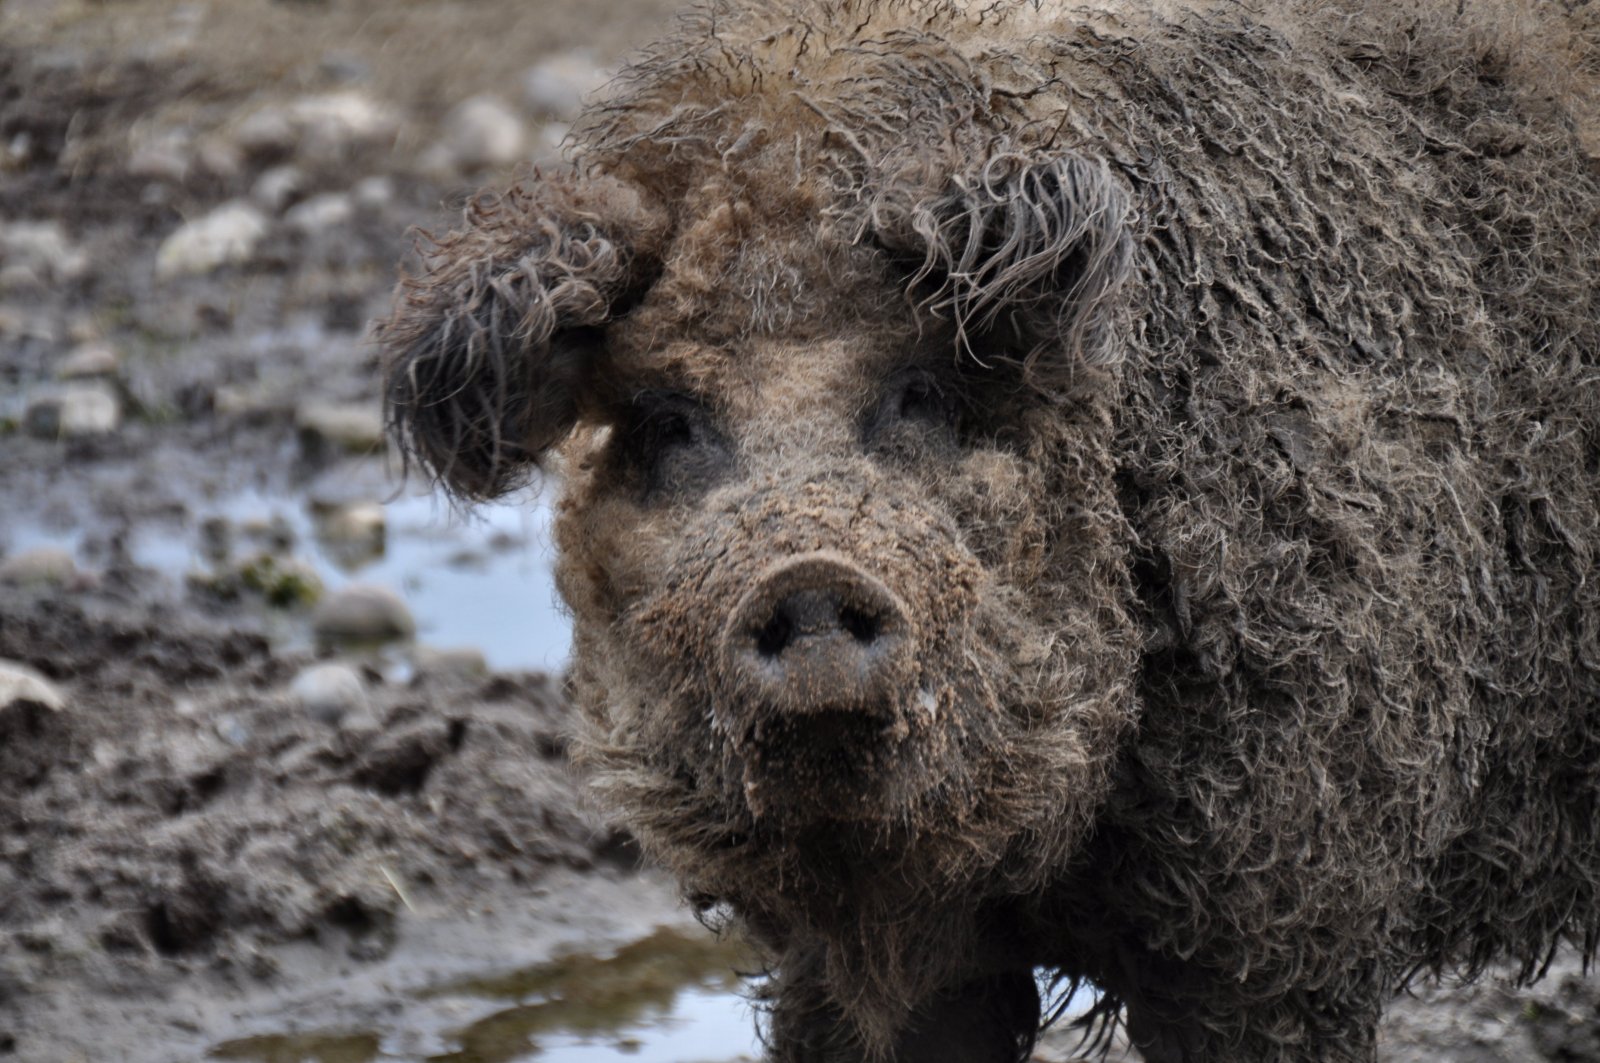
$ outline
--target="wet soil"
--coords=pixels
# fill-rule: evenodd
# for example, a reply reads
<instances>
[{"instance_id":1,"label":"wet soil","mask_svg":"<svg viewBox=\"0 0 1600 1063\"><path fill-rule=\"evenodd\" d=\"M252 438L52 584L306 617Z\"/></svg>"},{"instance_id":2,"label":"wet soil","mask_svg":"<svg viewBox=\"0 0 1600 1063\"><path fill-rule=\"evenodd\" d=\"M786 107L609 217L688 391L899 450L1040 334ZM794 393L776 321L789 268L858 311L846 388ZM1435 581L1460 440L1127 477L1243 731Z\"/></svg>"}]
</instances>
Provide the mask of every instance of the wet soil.
<instances>
[{"instance_id":1,"label":"wet soil","mask_svg":"<svg viewBox=\"0 0 1600 1063\"><path fill-rule=\"evenodd\" d=\"M44 546L65 549L71 570L0 580L0 659L36 669L65 703L0 706L0 1060L402 1060L727 1061L759 1054L737 975L755 961L696 925L664 882L585 800L565 758L569 718L558 678L567 639L548 579L545 500L533 494L467 518L400 484L378 438L334 438L309 428L315 406L377 411L376 359L365 330L384 311L410 226L444 226L474 188L512 169L462 139L459 103L491 93L517 128L524 163L552 158L564 118L525 84L529 67L602 68L663 29L674 0L606 4L349 0L12 0L0 5L0 567ZM1429 990L1395 1005L1385 1030L1386 1061L1600 1060L1600 993L1569 962L1534 989ZM317 639L313 607L354 582L397 591L416 622L414 642L354 647ZM215 262L172 267L174 236L229 204L247 208L244 242ZM93 430L39 427L39 402L64 386L111 394L117 415ZM358 688L339 712L316 707L299 684L311 665L344 663ZM383 534L337 532L341 517L384 502ZM1070 1030L1047 1035L1038 1058L1059 1063L1077 1054ZM85 375L84 350L110 348L113 363Z\"/></svg>"}]
</instances>

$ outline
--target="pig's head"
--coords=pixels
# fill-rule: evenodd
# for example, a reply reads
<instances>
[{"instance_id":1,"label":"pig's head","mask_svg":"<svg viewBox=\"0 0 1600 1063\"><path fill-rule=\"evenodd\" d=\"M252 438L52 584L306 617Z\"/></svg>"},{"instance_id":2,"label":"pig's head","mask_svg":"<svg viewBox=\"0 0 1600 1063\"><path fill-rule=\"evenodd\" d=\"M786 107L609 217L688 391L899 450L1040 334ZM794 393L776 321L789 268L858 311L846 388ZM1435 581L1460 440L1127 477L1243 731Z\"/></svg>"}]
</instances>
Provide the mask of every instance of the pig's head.
<instances>
[{"instance_id":1,"label":"pig's head","mask_svg":"<svg viewBox=\"0 0 1600 1063\"><path fill-rule=\"evenodd\" d=\"M693 890L790 923L824 927L868 908L879 916L965 894L1024 892L1066 864L1106 793L1109 765L1135 713L1131 683L1138 642L1129 617L1128 536L1117 501L1111 445L1115 291L1130 267L1125 195L1105 166L1068 150L990 151L981 166L912 156L866 164L796 104L793 129L747 124L698 154L664 131L592 149L582 169L474 203L464 230L434 243L385 329L392 417L404 447L458 495L481 500L517 486L553 454L564 489L557 524L559 586L575 621L572 690L588 722L581 751L621 816ZM803 157L812 137L828 158Z\"/></svg>"}]
</instances>

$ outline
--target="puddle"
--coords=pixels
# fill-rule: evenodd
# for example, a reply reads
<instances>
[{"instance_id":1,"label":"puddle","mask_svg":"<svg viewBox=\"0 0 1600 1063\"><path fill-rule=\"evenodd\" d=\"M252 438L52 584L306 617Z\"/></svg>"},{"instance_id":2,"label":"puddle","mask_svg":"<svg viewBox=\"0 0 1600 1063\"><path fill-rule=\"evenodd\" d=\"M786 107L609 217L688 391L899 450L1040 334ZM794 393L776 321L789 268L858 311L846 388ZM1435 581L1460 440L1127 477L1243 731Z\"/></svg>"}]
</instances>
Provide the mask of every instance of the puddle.
<instances>
[{"instance_id":1,"label":"puddle","mask_svg":"<svg viewBox=\"0 0 1600 1063\"><path fill-rule=\"evenodd\" d=\"M433 494L407 493L383 503L386 531L377 549L329 538L312 499L317 492L337 498L390 497L394 488L360 470L340 477L337 468L331 480L314 483L312 495L274 495L252 489L194 502L184 522L142 522L131 529L124 546L134 561L178 579L215 568L215 538L207 528L225 527L232 558L246 557L275 539L271 549L311 564L329 592L352 582L381 584L401 593L416 618L418 643L444 648L472 647L482 651L491 668L561 670L569 652L570 624L557 600L551 567L550 495L533 495L458 513ZM5 539L10 552L46 545L66 548L82 560L90 552L83 528L58 529L25 521L9 525ZM275 626L286 644L310 643L304 616L288 613Z\"/></svg>"},{"instance_id":2,"label":"puddle","mask_svg":"<svg viewBox=\"0 0 1600 1063\"><path fill-rule=\"evenodd\" d=\"M739 994L741 981L734 971L751 967L746 952L735 943L664 927L607 955L572 953L529 968L487 977L469 977L413 993L396 1011L406 1028L386 1031L334 1030L242 1038L214 1046L207 1058L265 1063L371 1063L403 1060L430 1063L595 1063L624 1060L640 1063L707 1063L759 1056L751 1008Z\"/></svg>"}]
</instances>

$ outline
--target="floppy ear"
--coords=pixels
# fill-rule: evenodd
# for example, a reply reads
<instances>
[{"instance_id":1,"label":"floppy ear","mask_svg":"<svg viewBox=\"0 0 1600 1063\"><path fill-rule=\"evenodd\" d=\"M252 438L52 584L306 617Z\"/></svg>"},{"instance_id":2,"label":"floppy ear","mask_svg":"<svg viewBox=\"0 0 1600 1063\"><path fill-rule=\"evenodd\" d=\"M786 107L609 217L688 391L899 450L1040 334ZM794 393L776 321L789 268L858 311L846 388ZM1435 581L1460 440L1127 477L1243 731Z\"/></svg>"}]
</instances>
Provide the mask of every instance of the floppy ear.
<instances>
[{"instance_id":1,"label":"floppy ear","mask_svg":"<svg viewBox=\"0 0 1600 1063\"><path fill-rule=\"evenodd\" d=\"M402 277L394 311L377 329L386 364L386 393L388 428L408 461L415 460L458 496L480 501L498 496L526 481L543 455L571 431L600 350L600 329L640 299L654 278L667 228L664 212L648 207L632 187L607 177L568 177L519 185L500 195L480 195L465 210L465 228L442 238L422 237L423 272Z\"/></svg>"},{"instance_id":2,"label":"floppy ear","mask_svg":"<svg viewBox=\"0 0 1600 1063\"><path fill-rule=\"evenodd\" d=\"M1103 365L1115 360L1107 329L1116 294L1132 270L1128 196L1103 163L1068 153L1040 161L1009 154L992 158L978 174L955 179L949 191L898 210L881 206L873 214L879 242L911 268L910 288L922 311L953 321L961 346L981 360L991 353L1020 358L1038 384L1080 365Z\"/></svg>"}]
</instances>

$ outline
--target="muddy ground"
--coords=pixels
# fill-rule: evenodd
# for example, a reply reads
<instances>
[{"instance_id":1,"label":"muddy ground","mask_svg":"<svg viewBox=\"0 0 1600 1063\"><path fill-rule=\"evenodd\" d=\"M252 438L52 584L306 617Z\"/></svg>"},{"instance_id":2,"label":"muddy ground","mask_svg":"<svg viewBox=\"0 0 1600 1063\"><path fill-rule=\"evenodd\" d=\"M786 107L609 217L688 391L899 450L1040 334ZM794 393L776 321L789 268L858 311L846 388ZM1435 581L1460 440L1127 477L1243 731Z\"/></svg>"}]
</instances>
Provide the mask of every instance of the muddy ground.
<instances>
[{"instance_id":1,"label":"muddy ground","mask_svg":"<svg viewBox=\"0 0 1600 1063\"><path fill-rule=\"evenodd\" d=\"M0 1057L48 1063L72 1060L733 1060L758 1052L733 970L752 966L736 943L711 938L584 799L569 771L559 677L565 634L548 585L543 499L529 495L467 519L397 485L378 434L376 368L366 323L383 313L409 226L443 224L481 181L555 156L573 105L627 50L664 27L673 1L313 0L10 0L0 4L0 672ZM1536 989L1429 990L1397 1004L1385 1029L1386 1061L1600 1060L1600 991L1561 960ZM1038 1058L1070 1059L1072 1037L1052 1034Z\"/></svg>"}]
</instances>

